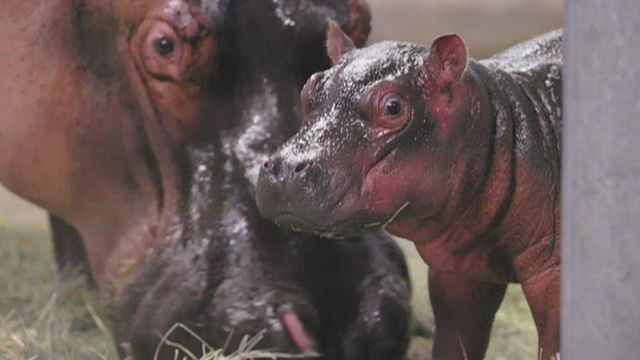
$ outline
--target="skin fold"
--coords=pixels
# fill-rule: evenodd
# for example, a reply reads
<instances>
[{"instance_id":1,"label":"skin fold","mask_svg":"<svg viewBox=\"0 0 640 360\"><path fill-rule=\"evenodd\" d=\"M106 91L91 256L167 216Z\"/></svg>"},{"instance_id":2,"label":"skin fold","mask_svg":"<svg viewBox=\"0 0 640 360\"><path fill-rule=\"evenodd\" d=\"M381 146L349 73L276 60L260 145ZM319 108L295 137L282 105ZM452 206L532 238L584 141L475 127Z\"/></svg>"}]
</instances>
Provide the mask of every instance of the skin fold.
<instances>
[{"instance_id":1,"label":"skin fold","mask_svg":"<svg viewBox=\"0 0 640 360\"><path fill-rule=\"evenodd\" d=\"M392 234L412 240L429 267L430 291L436 322L433 359L483 359L494 317L509 282L521 283L538 329L540 355L546 360L559 351L559 271L560 267L559 204L562 112L562 35L558 30L516 46L487 60L469 60L464 42L458 35L445 35L435 40L430 48L408 43L384 42L358 50L335 22L329 31L327 49L335 67L311 76L301 95L305 125L263 165L258 184L257 201L260 212L282 226L328 237L355 236L384 228Z\"/></svg>"},{"instance_id":2,"label":"skin fold","mask_svg":"<svg viewBox=\"0 0 640 360\"><path fill-rule=\"evenodd\" d=\"M3 2L0 18L5 34L0 40L0 105L0 182L12 191L51 212L57 262L61 269L84 267L96 288L113 302L113 329L120 356L129 359L174 358L174 349L167 345L158 348L161 335L176 323L185 324L211 345L232 352L243 337L265 332L259 347L287 353L320 352L324 359L403 359L408 340L410 286L403 256L390 237L382 233L359 236L359 241L322 241L278 227L259 215L254 199L259 168L272 152L301 126L298 94L308 75L331 66L324 47L328 18L337 21L360 46L369 34L370 15L365 2L354 0L293 1L251 0L10 0ZM198 353L202 345L180 330L169 338Z\"/></svg>"}]
</instances>

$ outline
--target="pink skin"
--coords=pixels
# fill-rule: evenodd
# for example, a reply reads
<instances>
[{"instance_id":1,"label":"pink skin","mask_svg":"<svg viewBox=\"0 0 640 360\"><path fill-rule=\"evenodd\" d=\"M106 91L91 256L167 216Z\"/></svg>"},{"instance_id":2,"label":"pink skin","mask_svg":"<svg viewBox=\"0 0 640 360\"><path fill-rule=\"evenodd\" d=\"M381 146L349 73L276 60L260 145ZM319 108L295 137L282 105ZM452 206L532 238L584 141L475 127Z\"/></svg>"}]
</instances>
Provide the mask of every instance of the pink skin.
<instances>
[{"instance_id":1,"label":"pink skin","mask_svg":"<svg viewBox=\"0 0 640 360\"><path fill-rule=\"evenodd\" d=\"M430 155L426 150L407 159L399 159L396 152L392 151L386 158L376 164L366 173L360 192L360 201L366 201L366 207L377 214L382 214L385 223L394 217L392 222L387 226L396 226L401 223L400 229L410 229L419 226L418 222L428 221L437 212L427 211L419 211L424 214L422 218L407 222L408 215L419 209L438 209L443 207L447 200L445 191L433 196L416 198L412 193L414 188L433 189L445 189L448 182L447 176L436 176L426 177L425 159ZM444 173L432 174L440 175Z\"/></svg>"},{"instance_id":2,"label":"pink skin","mask_svg":"<svg viewBox=\"0 0 640 360\"><path fill-rule=\"evenodd\" d=\"M312 350L313 344L312 340L307 334L303 325L298 316L294 313L288 313L283 315L282 321L286 328L289 335L298 348L302 353L306 353Z\"/></svg>"},{"instance_id":3,"label":"pink skin","mask_svg":"<svg viewBox=\"0 0 640 360\"><path fill-rule=\"evenodd\" d=\"M463 357L478 358L484 353L492 320L504 293L505 284L512 281L521 282L539 331L541 359L554 357L559 348L559 250L554 241L543 242L543 252L549 252L550 256L540 257L539 244L533 249L527 248L528 238L536 233L526 232L517 234L516 241L505 235L525 217L533 216L546 208L514 207L495 230L495 234L482 241L478 239L473 227L484 228L489 226L482 214L493 220L500 205L508 180L501 176L501 171L508 175L509 169L497 164L495 177L487 182L485 195L474 202L466 201L461 185L469 180L464 178L464 169L470 166L454 155L460 151L455 146L468 119L471 104L479 102L481 109L479 118L487 116L489 106L485 98L474 98L472 94L479 94L478 85L469 77L462 77L466 60L446 60L459 57L464 49L457 38L439 38L432 49L432 60L428 63L424 85L425 101L437 125L438 139L441 143L437 150L423 149L399 160L395 150L366 173L361 190L360 204L356 206L383 215L381 219L392 220L385 228L390 233L413 241L422 257L431 269L432 297L439 299L434 308L439 328L433 358L453 359L461 358L460 347L466 348ZM523 187L517 186L514 202L519 205L524 203L537 193L544 193L544 185L531 180L529 171L517 167L516 174L522 173L521 182ZM433 278L451 274L448 285L434 285ZM461 315L448 318L441 314L456 310ZM427 163L431 158L438 158L439 168ZM469 303L474 302L483 306L469 308ZM461 334L466 334L466 339L460 338Z\"/></svg>"}]
</instances>

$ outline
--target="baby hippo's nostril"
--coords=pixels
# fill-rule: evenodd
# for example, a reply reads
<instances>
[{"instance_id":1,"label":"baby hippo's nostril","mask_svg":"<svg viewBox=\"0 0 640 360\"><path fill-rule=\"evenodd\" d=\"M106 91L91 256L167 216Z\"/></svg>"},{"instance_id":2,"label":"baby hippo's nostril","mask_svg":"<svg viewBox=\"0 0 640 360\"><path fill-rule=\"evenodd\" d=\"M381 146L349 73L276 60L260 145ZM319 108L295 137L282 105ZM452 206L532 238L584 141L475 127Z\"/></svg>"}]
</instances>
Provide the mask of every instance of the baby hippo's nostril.
<instances>
[{"instance_id":1,"label":"baby hippo's nostril","mask_svg":"<svg viewBox=\"0 0 640 360\"><path fill-rule=\"evenodd\" d=\"M278 175L279 169L282 163L280 159L276 158L271 158L263 163L263 170L270 174L274 175Z\"/></svg>"},{"instance_id":2,"label":"baby hippo's nostril","mask_svg":"<svg viewBox=\"0 0 640 360\"><path fill-rule=\"evenodd\" d=\"M302 162L295 167L294 172L296 173L300 173L311 167L311 165L314 163L310 162Z\"/></svg>"}]
</instances>

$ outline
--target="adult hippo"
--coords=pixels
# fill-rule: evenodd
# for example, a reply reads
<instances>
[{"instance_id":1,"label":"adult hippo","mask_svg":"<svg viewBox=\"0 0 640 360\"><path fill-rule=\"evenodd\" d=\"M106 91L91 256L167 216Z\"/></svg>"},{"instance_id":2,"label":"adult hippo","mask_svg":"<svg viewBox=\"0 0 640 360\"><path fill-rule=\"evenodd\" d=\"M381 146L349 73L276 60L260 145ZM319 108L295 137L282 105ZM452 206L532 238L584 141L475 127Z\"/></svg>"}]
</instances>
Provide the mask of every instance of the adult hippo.
<instances>
[{"instance_id":1,"label":"adult hippo","mask_svg":"<svg viewBox=\"0 0 640 360\"><path fill-rule=\"evenodd\" d=\"M3 2L0 71L0 181L12 191L54 213L54 230L57 256L61 267L86 263L97 287L114 301L114 331L121 357L152 359L162 335L175 323L184 323L211 345L233 350L241 338L265 330L264 341L258 346L284 352L320 351L327 359L401 359L407 343L409 283L402 255L389 238L379 234L362 237L362 241L313 241L308 235L294 235L261 218L254 204L254 188L261 163L300 126L297 95L307 76L330 65L323 48L328 18L338 21L357 43L363 44L370 26L366 4L356 0L234 0L75 0L10 0ZM184 332L171 337L196 351L202 347ZM173 349L162 345L159 357L174 358Z\"/></svg>"}]
</instances>

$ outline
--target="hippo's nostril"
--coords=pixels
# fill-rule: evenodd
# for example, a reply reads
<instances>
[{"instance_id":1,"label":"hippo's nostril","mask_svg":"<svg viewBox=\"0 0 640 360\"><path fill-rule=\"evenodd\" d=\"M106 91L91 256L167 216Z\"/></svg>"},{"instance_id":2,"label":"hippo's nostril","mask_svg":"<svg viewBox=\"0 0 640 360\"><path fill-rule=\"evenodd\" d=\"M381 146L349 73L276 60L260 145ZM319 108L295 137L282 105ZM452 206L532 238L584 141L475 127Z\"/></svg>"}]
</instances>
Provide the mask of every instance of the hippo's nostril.
<instances>
[{"instance_id":1,"label":"hippo's nostril","mask_svg":"<svg viewBox=\"0 0 640 360\"><path fill-rule=\"evenodd\" d=\"M300 173L309 168L312 164L313 163L308 162L304 162L297 165L294 170L295 173Z\"/></svg>"},{"instance_id":2,"label":"hippo's nostril","mask_svg":"<svg viewBox=\"0 0 640 360\"><path fill-rule=\"evenodd\" d=\"M272 158L264 162L262 166L263 166L263 170L264 170L270 174L275 175L277 175L280 170L281 162L280 160L276 158Z\"/></svg>"}]
</instances>

